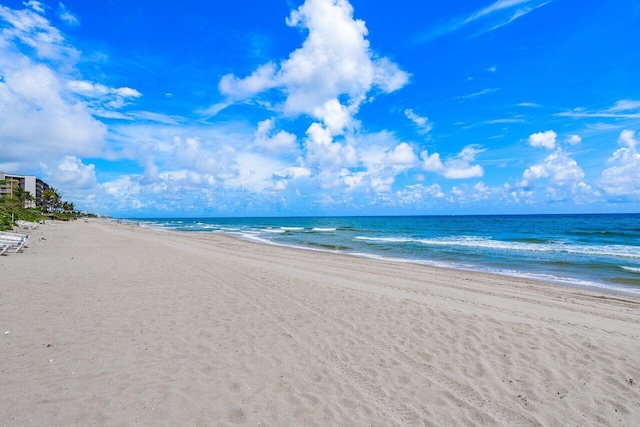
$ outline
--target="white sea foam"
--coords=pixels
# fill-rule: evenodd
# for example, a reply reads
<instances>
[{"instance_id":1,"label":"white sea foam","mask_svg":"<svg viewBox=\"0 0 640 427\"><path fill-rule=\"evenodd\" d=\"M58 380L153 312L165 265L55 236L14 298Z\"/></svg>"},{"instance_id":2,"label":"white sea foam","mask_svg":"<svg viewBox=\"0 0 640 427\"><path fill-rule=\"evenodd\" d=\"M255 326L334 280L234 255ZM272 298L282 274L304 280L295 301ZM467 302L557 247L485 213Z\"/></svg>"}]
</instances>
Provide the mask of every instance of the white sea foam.
<instances>
[{"instance_id":1,"label":"white sea foam","mask_svg":"<svg viewBox=\"0 0 640 427\"><path fill-rule=\"evenodd\" d=\"M581 254L586 255L618 257L640 259L640 247L635 246L617 245L604 245L600 246L590 245L583 245L556 243L530 243L499 241L487 238L468 236L459 236L448 238L420 239L413 238L391 237L380 237L380 238L361 236L355 236L356 240L385 243L409 243L422 244L428 246L439 246L480 248L513 251L547 252Z\"/></svg>"},{"instance_id":2,"label":"white sea foam","mask_svg":"<svg viewBox=\"0 0 640 427\"><path fill-rule=\"evenodd\" d=\"M332 232L338 230L335 228L329 228L315 227L311 229L313 230L311 231L316 232Z\"/></svg>"},{"instance_id":3,"label":"white sea foam","mask_svg":"<svg viewBox=\"0 0 640 427\"><path fill-rule=\"evenodd\" d=\"M631 267L625 266L620 266L621 269L635 273L640 273L640 268Z\"/></svg>"},{"instance_id":4,"label":"white sea foam","mask_svg":"<svg viewBox=\"0 0 640 427\"><path fill-rule=\"evenodd\" d=\"M268 233L281 234L285 233L285 230L281 229L276 229L266 228L268 229L263 229L260 231Z\"/></svg>"},{"instance_id":5,"label":"white sea foam","mask_svg":"<svg viewBox=\"0 0 640 427\"><path fill-rule=\"evenodd\" d=\"M467 264L441 262L417 259L388 257L375 254L365 253L351 253L350 255L383 261L416 264L468 271L475 271L500 275L541 281L549 283L553 283L585 289L613 292L629 295L640 296L640 289L635 287L618 286L570 277L557 276L549 274L529 272L514 270L490 268Z\"/></svg>"},{"instance_id":6,"label":"white sea foam","mask_svg":"<svg viewBox=\"0 0 640 427\"><path fill-rule=\"evenodd\" d=\"M304 230L304 227L281 227L282 230L289 231L299 231Z\"/></svg>"}]
</instances>

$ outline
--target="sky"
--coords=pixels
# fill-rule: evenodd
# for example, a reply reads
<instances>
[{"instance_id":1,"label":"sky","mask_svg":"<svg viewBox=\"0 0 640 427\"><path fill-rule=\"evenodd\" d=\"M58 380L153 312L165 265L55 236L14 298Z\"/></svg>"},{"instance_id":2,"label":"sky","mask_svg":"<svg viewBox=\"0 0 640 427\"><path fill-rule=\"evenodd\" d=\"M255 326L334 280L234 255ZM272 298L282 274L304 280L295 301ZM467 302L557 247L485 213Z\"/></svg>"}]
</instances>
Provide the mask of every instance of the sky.
<instances>
[{"instance_id":1,"label":"sky","mask_svg":"<svg viewBox=\"0 0 640 427\"><path fill-rule=\"evenodd\" d=\"M640 212L640 3L636 0L471 0L466 2L353 0L119 1L0 1L0 171L39 176L79 209L118 217L490 214Z\"/></svg>"}]
</instances>

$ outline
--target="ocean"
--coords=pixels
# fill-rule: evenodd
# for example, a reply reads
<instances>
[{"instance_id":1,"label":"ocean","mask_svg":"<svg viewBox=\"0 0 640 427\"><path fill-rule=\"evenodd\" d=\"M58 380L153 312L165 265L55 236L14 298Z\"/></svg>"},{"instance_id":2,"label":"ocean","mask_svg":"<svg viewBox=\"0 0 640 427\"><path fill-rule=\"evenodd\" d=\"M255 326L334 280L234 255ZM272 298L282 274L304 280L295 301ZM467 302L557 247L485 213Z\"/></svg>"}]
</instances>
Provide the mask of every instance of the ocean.
<instances>
[{"instance_id":1,"label":"ocean","mask_svg":"<svg viewBox=\"0 0 640 427\"><path fill-rule=\"evenodd\" d=\"M587 215L494 215L470 216L325 217L129 219L125 221L156 229L193 233L224 233L264 243L340 253L399 262L407 262L536 279L576 287L640 296L640 214L591 214Z\"/></svg>"}]
</instances>

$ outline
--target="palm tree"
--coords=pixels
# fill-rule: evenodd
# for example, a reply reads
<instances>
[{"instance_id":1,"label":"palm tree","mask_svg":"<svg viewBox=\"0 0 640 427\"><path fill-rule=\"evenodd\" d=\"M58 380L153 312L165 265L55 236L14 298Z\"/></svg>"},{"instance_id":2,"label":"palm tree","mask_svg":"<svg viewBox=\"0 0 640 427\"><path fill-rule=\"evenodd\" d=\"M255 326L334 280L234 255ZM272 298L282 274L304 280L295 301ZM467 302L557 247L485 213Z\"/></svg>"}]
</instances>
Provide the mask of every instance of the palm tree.
<instances>
[{"instance_id":1,"label":"palm tree","mask_svg":"<svg viewBox=\"0 0 640 427\"><path fill-rule=\"evenodd\" d=\"M56 189L52 188L47 188L42 194L42 199L44 207L47 212L51 212L54 210L59 208L60 204L60 196Z\"/></svg>"},{"instance_id":2,"label":"palm tree","mask_svg":"<svg viewBox=\"0 0 640 427\"><path fill-rule=\"evenodd\" d=\"M25 202L28 202L29 207L33 208L34 206L35 208L35 197L28 191L26 191L25 194Z\"/></svg>"},{"instance_id":3,"label":"palm tree","mask_svg":"<svg viewBox=\"0 0 640 427\"><path fill-rule=\"evenodd\" d=\"M62 203L62 208L65 213L71 213L75 211L75 208L74 203L65 201L65 202Z\"/></svg>"},{"instance_id":4,"label":"palm tree","mask_svg":"<svg viewBox=\"0 0 640 427\"><path fill-rule=\"evenodd\" d=\"M13 192L14 197L16 197L20 202L22 207L27 207L27 202L32 202L34 199L33 195L28 191L23 189L22 187L18 186ZM31 203L28 204L31 205Z\"/></svg>"}]
</instances>

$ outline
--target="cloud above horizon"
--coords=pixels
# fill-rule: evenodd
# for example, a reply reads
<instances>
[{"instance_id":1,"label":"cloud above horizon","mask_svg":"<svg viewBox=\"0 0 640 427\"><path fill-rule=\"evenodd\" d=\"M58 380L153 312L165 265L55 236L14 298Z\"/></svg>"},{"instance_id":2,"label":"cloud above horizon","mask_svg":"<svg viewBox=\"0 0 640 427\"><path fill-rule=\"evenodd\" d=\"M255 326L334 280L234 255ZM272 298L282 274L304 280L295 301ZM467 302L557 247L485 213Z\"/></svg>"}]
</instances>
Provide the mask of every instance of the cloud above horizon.
<instances>
[{"instance_id":1,"label":"cloud above horizon","mask_svg":"<svg viewBox=\"0 0 640 427\"><path fill-rule=\"evenodd\" d=\"M216 49L197 47L207 39L193 38L194 50L182 43L176 64L162 54L172 41L159 46L152 35L129 39L125 48L114 39L99 40L109 32L91 32L101 22L80 2L51 3L29 0L18 10L0 4L0 153L0 170L38 174L72 198L80 208L118 213L182 213L228 215L403 213L489 211L500 205L515 211L553 206L568 208L640 203L640 162L634 130L640 129L640 103L635 96L614 96L572 109L547 106L566 103L543 98L517 80L523 71L503 77L519 64L493 51L449 65L425 46L395 44L398 36L379 24L383 15L360 15L348 0L307 0L285 13L264 21L269 31L251 33L248 28L233 42L215 39ZM550 2L531 0L498 0L472 12L456 5L457 17L438 36L463 30L473 36L509 24ZM449 42L461 50L473 48L468 38ZM120 20L122 34L141 23L134 20L129 28ZM230 43L234 55L220 53ZM523 94L508 85L516 80ZM362 5L365 11L375 10L376 5ZM161 16L164 10L146 11ZM359 16L372 16L370 24ZM220 19L212 12L206 19Z\"/></svg>"},{"instance_id":2,"label":"cloud above horizon","mask_svg":"<svg viewBox=\"0 0 640 427\"><path fill-rule=\"evenodd\" d=\"M225 75L219 82L220 92L229 97L230 101L248 99L275 88L285 99L274 108L286 116L305 114L317 120L334 135L340 135L355 125L353 117L372 90L388 93L398 90L407 84L410 76L389 59L374 54L367 39L368 31L364 21L354 18L352 5L347 0L308 0L296 10L292 11L286 21L287 25L309 33L302 46L291 53L288 58L277 64L272 62L259 66L249 77L239 78L232 74Z\"/></svg>"}]
</instances>

